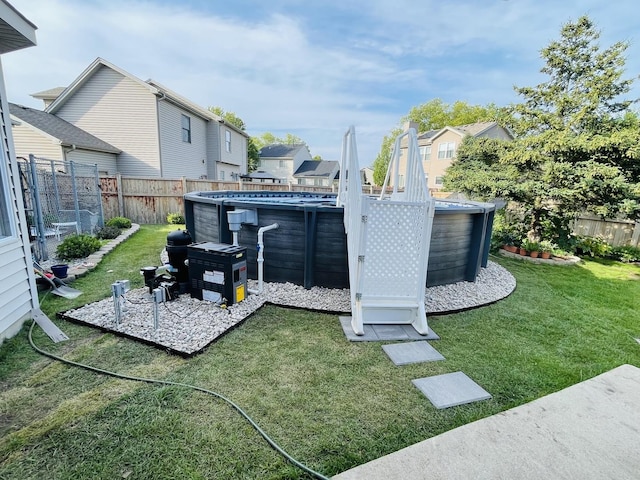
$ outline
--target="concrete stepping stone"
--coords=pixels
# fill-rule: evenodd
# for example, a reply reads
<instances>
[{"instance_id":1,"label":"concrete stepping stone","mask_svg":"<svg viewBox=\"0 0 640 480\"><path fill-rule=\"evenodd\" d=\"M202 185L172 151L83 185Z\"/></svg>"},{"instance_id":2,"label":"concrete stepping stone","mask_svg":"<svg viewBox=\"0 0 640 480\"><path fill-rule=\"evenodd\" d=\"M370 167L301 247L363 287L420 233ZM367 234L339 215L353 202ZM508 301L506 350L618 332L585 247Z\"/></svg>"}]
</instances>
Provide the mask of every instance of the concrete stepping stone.
<instances>
[{"instance_id":1,"label":"concrete stepping stone","mask_svg":"<svg viewBox=\"0 0 640 480\"><path fill-rule=\"evenodd\" d=\"M461 371L457 372L412 380L412 382L431 402L438 409L442 409L492 398L490 394Z\"/></svg>"},{"instance_id":2,"label":"concrete stepping stone","mask_svg":"<svg viewBox=\"0 0 640 480\"><path fill-rule=\"evenodd\" d=\"M437 340L441 338L429 328L429 335L421 335L410 325L405 324L399 325L392 325L386 324L382 325L364 325L364 335L360 336L356 335L351 327L351 316L340 316L339 319L344 332L348 340L353 341L373 341L416 340Z\"/></svg>"},{"instance_id":3,"label":"concrete stepping stone","mask_svg":"<svg viewBox=\"0 0 640 480\"><path fill-rule=\"evenodd\" d=\"M418 341L416 342L410 342L382 345L382 348L396 366L418 363L445 360L445 357L440 353L426 341Z\"/></svg>"}]
</instances>

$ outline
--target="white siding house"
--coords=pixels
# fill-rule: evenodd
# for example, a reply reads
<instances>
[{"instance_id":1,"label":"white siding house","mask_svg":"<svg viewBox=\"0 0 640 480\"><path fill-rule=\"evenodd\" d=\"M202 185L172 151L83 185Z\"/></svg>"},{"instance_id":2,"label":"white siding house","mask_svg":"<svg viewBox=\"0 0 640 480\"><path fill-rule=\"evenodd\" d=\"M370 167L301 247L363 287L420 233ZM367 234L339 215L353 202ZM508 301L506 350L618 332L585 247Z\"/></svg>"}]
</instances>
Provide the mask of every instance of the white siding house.
<instances>
[{"instance_id":1,"label":"white siding house","mask_svg":"<svg viewBox=\"0 0 640 480\"><path fill-rule=\"evenodd\" d=\"M271 144L263 147L260 151L259 170L263 172L267 173L288 183L297 184L297 180L293 174L299 169L303 162L313 160L307 146L303 144L295 144L291 145L279 144Z\"/></svg>"},{"instance_id":2,"label":"white siding house","mask_svg":"<svg viewBox=\"0 0 640 480\"><path fill-rule=\"evenodd\" d=\"M57 116L107 142L120 151L117 157L117 172L124 175L135 176L176 178L180 177L217 179L224 175L229 179L247 172L247 134L234 126L225 123L223 119L167 88L152 80L143 81L103 59L97 58L90 66L52 101L56 88L33 95L42 98L47 106L44 112Z\"/></svg>"},{"instance_id":3,"label":"white siding house","mask_svg":"<svg viewBox=\"0 0 640 480\"><path fill-rule=\"evenodd\" d=\"M2 70L0 62L0 241L0 342L16 334L26 319L32 317L32 310L38 306L38 298L31 260L30 246L28 241L27 226L22 198L17 164L11 131L11 123ZM19 49L36 45L35 31L36 27L4 0L0 0L0 55Z\"/></svg>"}]
</instances>

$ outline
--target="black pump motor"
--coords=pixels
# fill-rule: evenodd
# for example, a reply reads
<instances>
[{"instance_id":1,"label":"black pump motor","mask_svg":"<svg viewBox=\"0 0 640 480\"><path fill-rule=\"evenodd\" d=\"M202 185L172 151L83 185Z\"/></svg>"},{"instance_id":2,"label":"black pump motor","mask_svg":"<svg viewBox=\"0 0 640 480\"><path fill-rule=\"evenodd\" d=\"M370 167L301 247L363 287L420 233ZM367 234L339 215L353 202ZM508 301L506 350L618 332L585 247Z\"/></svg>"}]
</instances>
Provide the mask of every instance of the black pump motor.
<instances>
[{"instance_id":1,"label":"black pump motor","mask_svg":"<svg viewBox=\"0 0 640 480\"><path fill-rule=\"evenodd\" d=\"M179 293L185 293L189 292L189 279L188 266L185 264L188 257L188 247L193 241L188 231L179 229L171 232L167 236L167 242L166 249L168 256L169 263L173 269L171 273L176 279L179 285Z\"/></svg>"}]
</instances>

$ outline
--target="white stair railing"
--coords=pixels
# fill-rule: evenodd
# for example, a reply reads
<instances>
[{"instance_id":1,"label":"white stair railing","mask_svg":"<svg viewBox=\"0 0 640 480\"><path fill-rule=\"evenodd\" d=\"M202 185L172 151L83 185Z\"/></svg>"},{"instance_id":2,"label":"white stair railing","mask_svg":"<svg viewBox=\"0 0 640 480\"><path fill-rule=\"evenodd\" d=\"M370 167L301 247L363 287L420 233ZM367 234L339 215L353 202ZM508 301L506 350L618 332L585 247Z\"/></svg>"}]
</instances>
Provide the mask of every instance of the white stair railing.
<instances>
[{"instance_id":1,"label":"white stair railing","mask_svg":"<svg viewBox=\"0 0 640 480\"><path fill-rule=\"evenodd\" d=\"M356 334L363 335L365 324L411 324L421 334L428 334L428 328L424 300L429 249L434 209L434 201L429 195L418 150L416 133L413 128L397 137L381 195L377 198L362 195L354 127L350 127L343 139L340 186L337 204L344 206L344 221L347 238L352 315L351 325ZM408 156L405 165L401 164L400 147L404 137L408 142ZM384 195L390 178L394 178L392 195ZM402 173L406 179L404 191L399 190L399 178Z\"/></svg>"}]
</instances>

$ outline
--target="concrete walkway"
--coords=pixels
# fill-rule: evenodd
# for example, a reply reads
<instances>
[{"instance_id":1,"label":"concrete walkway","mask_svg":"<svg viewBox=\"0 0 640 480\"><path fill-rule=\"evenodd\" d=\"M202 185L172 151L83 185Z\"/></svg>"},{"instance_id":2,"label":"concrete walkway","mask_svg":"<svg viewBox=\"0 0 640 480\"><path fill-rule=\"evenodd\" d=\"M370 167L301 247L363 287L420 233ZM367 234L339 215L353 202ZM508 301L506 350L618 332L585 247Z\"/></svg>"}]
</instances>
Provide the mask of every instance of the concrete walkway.
<instances>
[{"instance_id":1,"label":"concrete walkway","mask_svg":"<svg viewBox=\"0 0 640 480\"><path fill-rule=\"evenodd\" d=\"M623 365L608 372L529 403L455 429L334 476L336 480L432 480L471 479L592 480L613 479L620 480L640 478L640 369L630 365Z\"/></svg>"}]
</instances>

